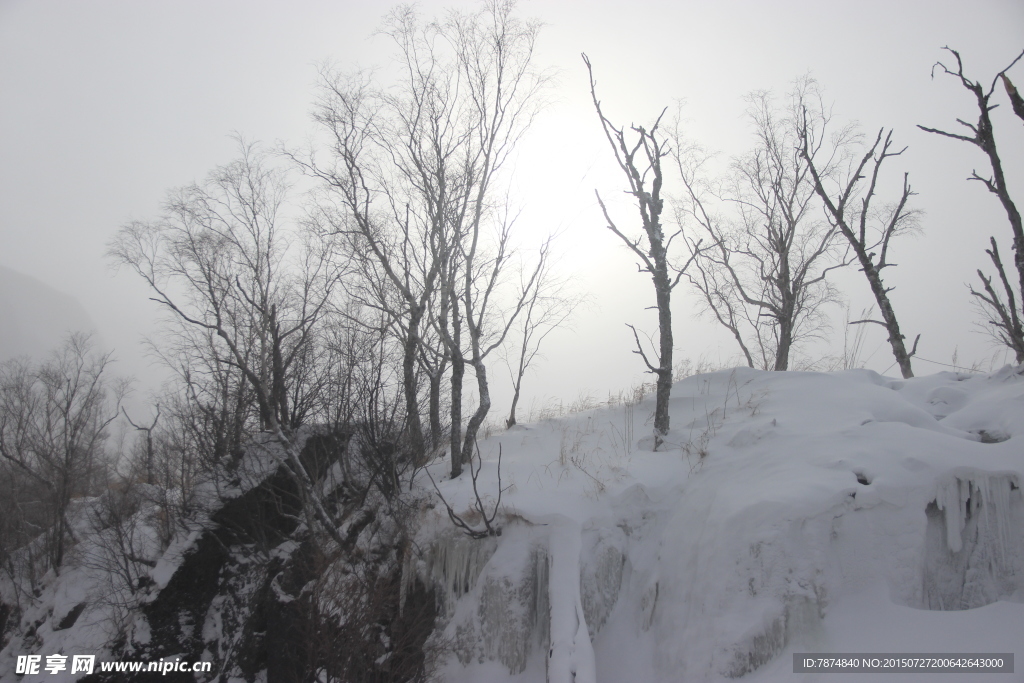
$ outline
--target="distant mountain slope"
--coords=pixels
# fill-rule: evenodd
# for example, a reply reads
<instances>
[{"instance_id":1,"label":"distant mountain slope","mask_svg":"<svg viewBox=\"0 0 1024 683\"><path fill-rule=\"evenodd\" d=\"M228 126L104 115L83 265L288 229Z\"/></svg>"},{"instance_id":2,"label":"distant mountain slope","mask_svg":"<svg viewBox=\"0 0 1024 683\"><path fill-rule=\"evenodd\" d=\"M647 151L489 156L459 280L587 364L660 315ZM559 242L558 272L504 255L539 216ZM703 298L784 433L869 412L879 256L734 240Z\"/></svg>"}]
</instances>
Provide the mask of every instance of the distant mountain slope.
<instances>
[{"instance_id":1,"label":"distant mountain slope","mask_svg":"<svg viewBox=\"0 0 1024 683\"><path fill-rule=\"evenodd\" d=\"M38 358L57 346L69 332L79 331L94 332L96 327L80 302L72 296L58 291L37 279L0 265L0 362L17 356L26 355Z\"/></svg>"}]
</instances>

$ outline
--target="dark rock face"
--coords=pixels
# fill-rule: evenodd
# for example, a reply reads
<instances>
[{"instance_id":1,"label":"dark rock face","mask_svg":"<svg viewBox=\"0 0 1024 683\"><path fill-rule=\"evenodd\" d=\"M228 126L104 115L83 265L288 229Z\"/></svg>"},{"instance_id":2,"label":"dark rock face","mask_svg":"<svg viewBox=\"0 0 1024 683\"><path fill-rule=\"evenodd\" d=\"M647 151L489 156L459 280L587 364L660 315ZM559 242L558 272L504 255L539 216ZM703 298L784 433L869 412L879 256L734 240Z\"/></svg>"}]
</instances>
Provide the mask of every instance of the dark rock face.
<instances>
[{"instance_id":1,"label":"dark rock face","mask_svg":"<svg viewBox=\"0 0 1024 683\"><path fill-rule=\"evenodd\" d=\"M201 535L164 588L141 609L151 629L148 644L124 644L122 660L155 661L168 656L187 661L212 661L212 673L195 675L186 672L118 674L116 679L92 675L88 681L218 681L237 676L251 682L264 670L268 682L316 681L320 672L326 672L336 680L377 683L419 680L425 667L424 644L433 629L436 613L434 592L418 582L407 588L403 603L400 570L405 544L392 542L394 535L380 534L375 510L352 503L339 490L330 504L345 508L348 520L343 547L328 557L300 524L304 514L296 484L281 467L258 485L228 502L212 516L210 528ZM346 456L348 435L318 435L309 437L299 458L313 479L321 480L338 459Z\"/></svg>"},{"instance_id":2,"label":"dark rock face","mask_svg":"<svg viewBox=\"0 0 1024 683\"><path fill-rule=\"evenodd\" d=\"M125 652L124 659L154 661L171 655L185 661L212 660L214 674L205 680L219 679L217 672L240 674L249 681L268 664L268 651L290 646L286 641L276 643L271 634L293 632L289 611L281 608L280 597L271 585L290 563L299 558L272 551L291 538L302 516L300 497L295 483L282 466L260 484L228 502L211 516L211 524L188 552L166 586L141 609L150 627L150 642ZM308 438L301 457L311 474L321 477L333 461L343 454L348 437L333 435L318 435ZM155 674L162 681L196 681L192 673L170 672L165 675ZM154 674L144 673L130 677L120 674L117 680L148 681ZM273 678L269 680L302 680L298 678ZM97 675L90 680L105 680Z\"/></svg>"},{"instance_id":3,"label":"dark rock face","mask_svg":"<svg viewBox=\"0 0 1024 683\"><path fill-rule=\"evenodd\" d=\"M72 627L76 622L88 604L87 602L81 602L71 609L60 621L54 629L55 630L64 630Z\"/></svg>"},{"instance_id":4,"label":"dark rock face","mask_svg":"<svg viewBox=\"0 0 1024 683\"><path fill-rule=\"evenodd\" d=\"M6 646L8 641L8 623L15 610L10 606L1 601L0 602L0 649Z\"/></svg>"}]
</instances>

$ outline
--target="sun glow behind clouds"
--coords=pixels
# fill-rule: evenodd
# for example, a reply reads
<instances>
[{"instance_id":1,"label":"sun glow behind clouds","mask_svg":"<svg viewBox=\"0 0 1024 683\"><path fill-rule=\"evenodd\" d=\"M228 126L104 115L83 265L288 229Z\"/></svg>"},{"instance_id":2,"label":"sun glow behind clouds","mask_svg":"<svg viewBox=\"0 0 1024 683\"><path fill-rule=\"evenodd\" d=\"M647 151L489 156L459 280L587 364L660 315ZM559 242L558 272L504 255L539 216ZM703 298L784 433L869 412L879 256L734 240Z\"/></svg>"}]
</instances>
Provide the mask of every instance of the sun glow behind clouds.
<instances>
[{"instance_id":1,"label":"sun glow behind clouds","mask_svg":"<svg viewBox=\"0 0 1024 683\"><path fill-rule=\"evenodd\" d=\"M988 356L987 340L970 331L974 318L963 283L974 279L989 234L1005 239L1009 232L995 200L962 179L983 161L967 146L925 135L914 124L953 126L955 117L971 117L971 102L953 81L927 77L943 43L962 50L971 73L983 78L1003 67L1022 46L1024 6L1007 0L973 4L968 22L961 2L925 2L830 4L815 2L599 2L526 0L519 10L544 22L536 58L538 68L556 70L554 87L517 154L519 163L510 176L513 200L522 208L520 242L525 249L550 232L560 233L561 264L595 300L578 318L575 331L554 336L528 392L573 398L579 389L599 393L643 378L625 322L653 327L650 284L604 225L593 194L597 188L625 222L632 217L627 196L590 104L581 51L590 55L606 112L619 124L646 123L681 99L688 134L728 158L750 144L741 96L758 87L783 92L792 79L811 70L834 102L837 120L860 120L869 134L882 125L894 127L897 141L910 146L899 170L909 169L920 207L927 211L923 237L898 245L900 267L892 270L896 301L911 333L922 332L922 356L948 362L955 347L962 359ZM202 177L233 154L232 130L262 141L300 145L307 137L318 64L329 58L342 69L385 64L392 48L373 34L387 5L306 1L296 5L184 2L162 4L9 2L0 6L0 216L1 262L76 295L136 375L149 365L135 344L154 314L145 294L126 274L111 276L101 255L110 236L126 219L155 217L166 190ZM678 357L731 359L736 350L713 325L692 319L692 297L680 287L676 308ZM1008 121L997 133L1004 136L1004 160L1013 177L1021 178L1023 137ZM844 291L858 311L863 284L851 277ZM424 16L437 15L450 2L421 3ZM883 371L889 363L883 349L870 366Z\"/></svg>"}]
</instances>

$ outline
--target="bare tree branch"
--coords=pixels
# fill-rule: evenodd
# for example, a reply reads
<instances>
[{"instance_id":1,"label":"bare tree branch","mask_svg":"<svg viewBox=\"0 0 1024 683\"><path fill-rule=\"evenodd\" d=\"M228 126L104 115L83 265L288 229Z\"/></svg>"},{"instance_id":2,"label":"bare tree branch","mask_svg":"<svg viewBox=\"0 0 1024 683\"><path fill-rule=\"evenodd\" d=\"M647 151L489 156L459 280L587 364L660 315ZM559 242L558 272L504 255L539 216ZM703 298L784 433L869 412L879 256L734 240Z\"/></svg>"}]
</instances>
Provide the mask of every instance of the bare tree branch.
<instances>
[{"instance_id":1,"label":"bare tree branch","mask_svg":"<svg viewBox=\"0 0 1024 683\"><path fill-rule=\"evenodd\" d=\"M606 139L629 188L627 192L634 198L640 219L641 233L635 238L628 237L613 220L600 194L595 192L607 226L641 262L640 270L649 274L654 285L659 331L658 356L654 364L643 351L635 328L631 326L637 342L638 350L648 369L656 375L656 400L654 425L656 451L670 427L668 408L672 383L673 336L671 310L671 294L681 275L694 261L693 256L671 276L668 249L679 230L666 237L662 222L664 181L662 161L670 152L668 140L658 131L667 108L660 113L650 129L636 125L629 126L636 139L630 141L624 127L615 126L605 115L596 92L596 84L590 59L583 53L582 58L588 71L592 101Z\"/></svg>"}]
</instances>

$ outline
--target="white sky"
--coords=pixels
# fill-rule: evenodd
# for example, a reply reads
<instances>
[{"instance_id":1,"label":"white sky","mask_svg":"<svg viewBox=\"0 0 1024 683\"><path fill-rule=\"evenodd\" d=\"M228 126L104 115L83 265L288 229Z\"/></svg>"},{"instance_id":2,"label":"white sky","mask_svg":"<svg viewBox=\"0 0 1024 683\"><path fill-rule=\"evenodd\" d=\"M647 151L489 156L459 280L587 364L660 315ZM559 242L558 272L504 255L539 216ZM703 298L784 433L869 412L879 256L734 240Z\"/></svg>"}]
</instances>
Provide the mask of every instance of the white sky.
<instances>
[{"instance_id":1,"label":"white sky","mask_svg":"<svg viewBox=\"0 0 1024 683\"><path fill-rule=\"evenodd\" d=\"M592 111L580 51L589 53L607 113L618 122L649 122L662 108L684 98L692 137L729 155L742 151L750 142L741 96L759 87L783 91L793 78L809 71L823 84L839 119L860 121L868 134L885 124L909 151L892 165L891 180L907 169L924 215L922 236L893 245L897 267L887 272L897 313L908 338L922 332L921 357L948 363L957 347L961 363L990 358L994 348L972 328L976 317L964 285L987 260L982 250L993 233L1010 253L1009 228L997 200L964 179L975 166L984 173L986 160L977 149L916 130L916 123L952 129L955 117L977 119L969 94L949 78L928 78L944 44L960 49L969 75L987 80L1024 48L1024 4L1016 0L973 1L729 2L535 0L521 3L520 12L545 21L536 64L560 73L548 106L524 144L515 183L528 203L523 223L538 234L561 229L563 262L594 300L570 331L553 336L526 396L555 396L570 402L580 391L599 397L643 379L625 322L653 327L652 288L600 220L592 190L612 195L622 187ZM108 241L124 221L155 217L167 190L191 182L234 157L233 131L271 143L300 144L308 134L317 63L329 58L339 66L381 64L391 52L385 40L371 36L390 3L340 2L116 1L64 2L0 0L0 262L79 298L122 360L121 372L153 377L138 340L151 332L156 307L129 273L113 274L103 256ZM725 362L737 356L735 344L707 322L693 319L690 294L680 287L675 308L677 357ZM1024 190L1024 127L1001 108L996 131L1013 186ZM869 366L882 372L893 362L879 327L868 332ZM851 270L841 282L856 311L870 300L860 274ZM424 2L424 15L468 3ZM918 375L943 368L917 361ZM1010 73L1024 88L1024 65ZM843 331L836 325L832 336L841 348Z\"/></svg>"}]
</instances>

